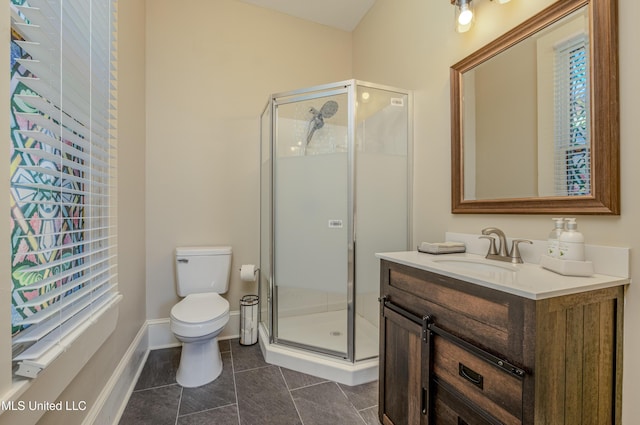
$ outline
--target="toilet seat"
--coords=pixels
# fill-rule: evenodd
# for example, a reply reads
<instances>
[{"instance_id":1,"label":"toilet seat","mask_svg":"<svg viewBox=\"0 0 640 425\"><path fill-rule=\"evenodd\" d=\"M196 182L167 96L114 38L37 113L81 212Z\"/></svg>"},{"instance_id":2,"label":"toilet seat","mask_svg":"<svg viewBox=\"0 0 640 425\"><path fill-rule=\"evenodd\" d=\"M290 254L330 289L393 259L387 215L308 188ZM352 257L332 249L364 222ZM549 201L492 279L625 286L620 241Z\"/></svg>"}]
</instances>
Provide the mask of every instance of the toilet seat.
<instances>
[{"instance_id":1,"label":"toilet seat","mask_svg":"<svg viewBox=\"0 0 640 425\"><path fill-rule=\"evenodd\" d=\"M170 321L172 332L178 336L191 337L198 337L207 335L221 330L227 323L229 319L229 305L228 301L216 293L198 293L189 295L172 307Z\"/></svg>"}]
</instances>

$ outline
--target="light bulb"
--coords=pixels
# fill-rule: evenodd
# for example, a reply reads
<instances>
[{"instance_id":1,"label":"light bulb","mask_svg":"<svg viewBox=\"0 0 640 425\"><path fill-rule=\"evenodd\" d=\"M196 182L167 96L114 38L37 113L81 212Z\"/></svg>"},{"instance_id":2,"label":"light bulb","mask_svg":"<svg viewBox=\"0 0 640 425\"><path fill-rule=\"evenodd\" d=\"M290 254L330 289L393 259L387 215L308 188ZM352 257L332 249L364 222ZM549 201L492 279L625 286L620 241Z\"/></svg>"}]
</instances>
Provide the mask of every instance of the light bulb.
<instances>
[{"instance_id":1,"label":"light bulb","mask_svg":"<svg viewBox=\"0 0 640 425\"><path fill-rule=\"evenodd\" d=\"M460 5L460 13L458 17L458 23L463 26L465 26L469 24L472 20L473 16L473 12L469 9L469 5L466 3L464 3Z\"/></svg>"}]
</instances>

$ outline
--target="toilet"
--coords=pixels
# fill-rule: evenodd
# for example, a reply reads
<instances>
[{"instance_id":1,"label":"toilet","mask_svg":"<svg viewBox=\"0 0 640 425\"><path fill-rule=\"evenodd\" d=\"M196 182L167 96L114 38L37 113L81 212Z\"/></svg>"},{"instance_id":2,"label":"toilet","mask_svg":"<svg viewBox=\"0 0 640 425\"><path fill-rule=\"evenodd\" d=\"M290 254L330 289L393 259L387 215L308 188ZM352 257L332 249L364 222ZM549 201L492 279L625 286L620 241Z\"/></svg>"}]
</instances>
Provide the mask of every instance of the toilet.
<instances>
[{"instance_id":1,"label":"toilet","mask_svg":"<svg viewBox=\"0 0 640 425\"><path fill-rule=\"evenodd\" d=\"M171 308L170 327L176 338L182 342L182 353L176 376L177 383L184 387L198 387L215 380L222 371L222 361L217 338L229 320L229 302L219 295L228 291L232 249L227 246L211 246L207 247L177 247L175 253L177 293L183 299Z\"/></svg>"}]
</instances>

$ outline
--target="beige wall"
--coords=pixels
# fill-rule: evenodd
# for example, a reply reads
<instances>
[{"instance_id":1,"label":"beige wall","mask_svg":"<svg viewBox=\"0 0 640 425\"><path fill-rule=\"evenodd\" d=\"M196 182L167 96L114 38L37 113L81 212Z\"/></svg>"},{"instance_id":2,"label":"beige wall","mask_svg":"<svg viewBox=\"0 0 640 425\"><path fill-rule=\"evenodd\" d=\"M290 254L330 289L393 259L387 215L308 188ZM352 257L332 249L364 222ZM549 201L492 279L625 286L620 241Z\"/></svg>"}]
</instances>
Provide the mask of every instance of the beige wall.
<instances>
[{"instance_id":1,"label":"beige wall","mask_svg":"<svg viewBox=\"0 0 640 425\"><path fill-rule=\"evenodd\" d=\"M551 3L551 1L513 1L501 7L497 2L480 1L476 7L478 16L475 27L467 34L456 34L453 28L453 9L448 1L396 0L379 0L354 33L354 77L415 90L414 115L414 237L416 242L442 240L446 231L477 233L485 226L496 225L504 229L508 236L538 239L545 239L552 226L550 216L516 215L451 215L450 184L447 178L441 179L442 184L424 184L433 181L432 175L450 176L449 66ZM640 15L640 3L633 0L619 0L620 36L621 143L622 214L618 217L580 216L578 222L589 243L640 248L640 193L635 186L640 179L640 170L635 163L640 156L640 146L635 135L640 131L640 123L635 117L637 109L634 101L640 92L640 83L636 77L640 62L635 43L640 37L640 30L633 20ZM627 293L625 312L623 423L632 425L640 415L640 406L636 401L640 393L640 367L635 360L640 356L640 338L635 325L640 322L640 290L633 283ZM632 255L631 269L635 280L640 280L640 256Z\"/></svg>"},{"instance_id":2,"label":"beige wall","mask_svg":"<svg viewBox=\"0 0 640 425\"><path fill-rule=\"evenodd\" d=\"M146 227L147 243L147 319L168 318L171 308L178 300L175 289L173 253L176 246L217 244L233 246L233 257L230 289L226 296L233 310L239 310L239 297L248 293L258 294L256 285L240 282L239 265L259 262L259 116L270 94L351 78L351 34L232 0L193 0L185 2L170 0L147 1L147 75Z\"/></svg>"}]
</instances>

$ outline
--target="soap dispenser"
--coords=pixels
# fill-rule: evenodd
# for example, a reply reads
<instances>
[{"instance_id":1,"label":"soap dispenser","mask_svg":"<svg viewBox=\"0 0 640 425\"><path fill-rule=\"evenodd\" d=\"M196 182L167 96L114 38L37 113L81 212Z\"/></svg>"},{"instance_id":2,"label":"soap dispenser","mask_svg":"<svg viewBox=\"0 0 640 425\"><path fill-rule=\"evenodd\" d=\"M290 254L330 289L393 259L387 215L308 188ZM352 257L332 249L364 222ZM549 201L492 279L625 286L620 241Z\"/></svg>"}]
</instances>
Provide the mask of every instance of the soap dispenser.
<instances>
[{"instance_id":1,"label":"soap dispenser","mask_svg":"<svg viewBox=\"0 0 640 425\"><path fill-rule=\"evenodd\" d=\"M559 258L566 260L580 261L584 261L584 236L577 229L576 218L566 218L566 230L562 232L559 238Z\"/></svg>"},{"instance_id":2,"label":"soap dispenser","mask_svg":"<svg viewBox=\"0 0 640 425\"><path fill-rule=\"evenodd\" d=\"M564 218L554 218L552 219L555 223L554 228L550 233L548 239L547 255L553 258L559 258L559 239L565 227L565 223Z\"/></svg>"}]
</instances>

